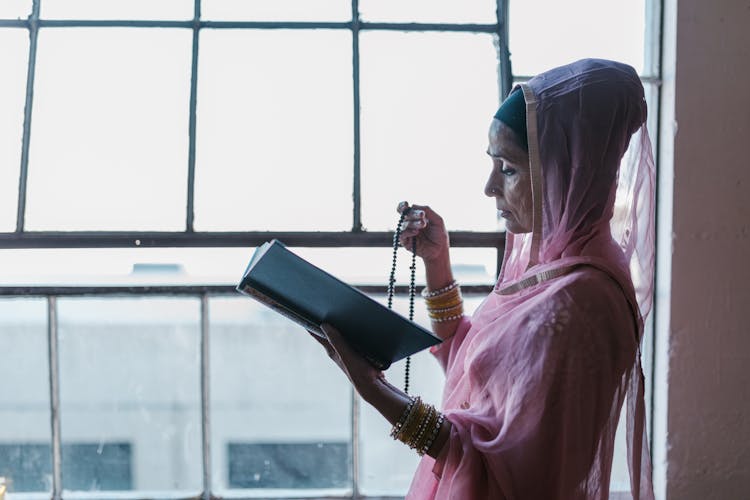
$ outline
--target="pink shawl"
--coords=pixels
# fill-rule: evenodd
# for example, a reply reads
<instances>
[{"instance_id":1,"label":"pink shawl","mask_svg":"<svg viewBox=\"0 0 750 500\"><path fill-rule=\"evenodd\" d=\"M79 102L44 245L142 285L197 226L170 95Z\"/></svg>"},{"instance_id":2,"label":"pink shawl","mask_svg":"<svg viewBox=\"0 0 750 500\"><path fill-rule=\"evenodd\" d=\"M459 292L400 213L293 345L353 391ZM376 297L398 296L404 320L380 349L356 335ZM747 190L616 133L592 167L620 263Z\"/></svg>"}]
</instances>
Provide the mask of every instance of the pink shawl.
<instances>
[{"instance_id":1,"label":"pink shawl","mask_svg":"<svg viewBox=\"0 0 750 500\"><path fill-rule=\"evenodd\" d=\"M437 460L424 456L406 498L555 500L608 499L615 436L619 415L627 394L628 459L633 499L653 499L650 463L645 430L644 381L639 357L644 319L651 309L654 254L654 165L646 126L646 107L642 84L632 67L611 61L588 59L550 70L521 85L525 98L534 213L532 233L508 234L502 270L495 288L470 319L463 319L455 335L432 351L447 372L442 408L452 427L450 438Z\"/></svg>"}]
</instances>

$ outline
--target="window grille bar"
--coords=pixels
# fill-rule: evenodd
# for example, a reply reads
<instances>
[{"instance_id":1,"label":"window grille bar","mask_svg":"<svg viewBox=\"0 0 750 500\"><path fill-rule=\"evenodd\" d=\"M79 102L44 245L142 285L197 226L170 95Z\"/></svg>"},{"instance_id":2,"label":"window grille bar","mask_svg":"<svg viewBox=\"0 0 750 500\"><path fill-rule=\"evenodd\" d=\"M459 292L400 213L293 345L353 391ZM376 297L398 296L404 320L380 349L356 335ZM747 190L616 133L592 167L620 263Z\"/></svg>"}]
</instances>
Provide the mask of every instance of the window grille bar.
<instances>
[{"instance_id":1,"label":"window grille bar","mask_svg":"<svg viewBox=\"0 0 750 500\"><path fill-rule=\"evenodd\" d=\"M197 82L198 63L199 49L199 41L201 6L200 0L195 0L194 7L191 70L190 95L189 108L189 140L188 163L187 192L186 232L194 232L194 201L196 136Z\"/></svg>"},{"instance_id":2,"label":"window grille bar","mask_svg":"<svg viewBox=\"0 0 750 500\"><path fill-rule=\"evenodd\" d=\"M50 407L52 450L52 500L61 500L62 484L61 469L62 465L59 386L59 362L58 339L57 304L55 296L47 296L48 312L48 342L50 393Z\"/></svg>"},{"instance_id":3,"label":"window grille bar","mask_svg":"<svg viewBox=\"0 0 750 500\"><path fill-rule=\"evenodd\" d=\"M362 231L361 206L361 147L360 124L360 66L359 35L360 23L358 5L358 0L352 0L352 65L353 87L353 190L353 220L352 231L357 232Z\"/></svg>"},{"instance_id":4,"label":"window grille bar","mask_svg":"<svg viewBox=\"0 0 750 500\"><path fill-rule=\"evenodd\" d=\"M129 286L0 286L0 297L40 297L59 296L70 297L99 296L119 297L136 295L141 296L176 296L183 297L188 296L197 297L206 294L213 296L230 296L239 294L234 285L173 285L153 286L149 285ZM493 284L462 284L461 288L464 295L479 294L486 294L492 291ZM367 294L385 294L388 286L384 285L353 285L359 290ZM407 295L409 289L408 285L395 285L395 294ZM416 285L417 294L421 292L425 285Z\"/></svg>"},{"instance_id":5,"label":"window grille bar","mask_svg":"<svg viewBox=\"0 0 750 500\"><path fill-rule=\"evenodd\" d=\"M22 28L29 29L29 21L26 19L0 19L0 28Z\"/></svg>"},{"instance_id":6,"label":"window grille bar","mask_svg":"<svg viewBox=\"0 0 750 500\"><path fill-rule=\"evenodd\" d=\"M361 497L360 490L360 479L359 475L360 467L360 451L361 447L360 436L360 399L355 389L352 386L351 393L351 448L352 458L351 462L352 486L352 498L357 499Z\"/></svg>"},{"instance_id":7,"label":"window grille bar","mask_svg":"<svg viewBox=\"0 0 750 500\"><path fill-rule=\"evenodd\" d=\"M20 233L24 231L27 188L29 154L34 85L39 21L40 0L34 0L32 6L32 12L28 20L29 35L30 39L26 91L24 109L24 117L22 137L22 145L18 192L17 209L16 232Z\"/></svg>"},{"instance_id":8,"label":"window grille bar","mask_svg":"<svg viewBox=\"0 0 750 500\"><path fill-rule=\"evenodd\" d=\"M367 496L353 497L349 492L340 494L336 493L331 494L326 491L324 494L302 493L296 495L270 494L266 491L253 497L245 490L240 494L235 494L230 490L219 499L223 500L350 500L354 499L359 500L363 499L372 500L404 500L403 496L390 495L386 496ZM178 493L171 495L161 492L157 495L143 496L143 492L137 491L131 492L95 491L95 496L88 492L66 492L66 497L75 500L196 500L195 496L182 496ZM32 499L41 498L34 494L21 494L20 499ZM14 498L20 497L16 494ZM218 500L218 496L213 499Z\"/></svg>"},{"instance_id":9,"label":"window grille bar","mask_svg":"<svg viewBox=\"0 0 750 500\"><path fill-rule=\"evenodd\" d=\"M513 79L508 40L509 39L508 24L508 0L497 0L496 7L498 47L500 90L501 100L505 99L512 89Z\"/></svg>"},{"instance_id":10,"label":"window grille bar","mask_svg":"<svg viewBox=\"0 0 750 500\"><path fill-rule=\"evenodd\" d=\"M390 23L368 22L364 21L360 23L360 29L365 30L396 31L421 31L469 32L490 33L496 33L499 27L495 24L469 24L447 23Z\"/></svg>"},{"instance_id":11,"label":"window grille bar","mask_svg":"<svg viewBox=\"0 0 750 500\"><path fill-rule=\"evenodd\" d=\"M201 338L200 370L201 378L201 402L202 420L201 418L202 444L203 488L201 496L202 500L211 500L211 491L212 469L210 449L211 440L210 431L210 399L209 358L210 352L209 348L210 344L209 312L208 295L204 293L201 297L201 304L200 308L201 324L200 332Z\"/></svg>"},{"instance_id":12,"label":"window grille bar","mask_svg":"<svg viewBox=\"0 0 750 500\"><path fill-rule=\"evenodd\" d=\"M203 20L198 23L198 28L223 29L344 29L353 30L355 22L351 21L334 22L314 21L211 21ZM104 19L96 20L41 19L37 21L39 27L57 28L66 27L127 27L150 28L183 28L192 29L195 25L194 20L108 20ZM478 32L487 33L498 33L498 24L465 23L395 23L358 21L359 30L421 31ZM20 20L0 20L0 26L28 26L28 21Z\"/></svg>"},{"instance_id":13,"label":"window grille bar","mask_svg":"<svg viewBox=\"0 0 750 500\"><path fill-rule=\"evenodd\" d=\"M254 247L275 238L292 247L391 247L393 235L391 231L355 232L283 232L196 232L192 233L182 232L55 232L39 231L41 232L0 233L0 249L43 248L126 248L149 247ZM450 231L451 247L477 247L486 248L503 247L506 234L499 232Z\"/></svg>"}]
</instances>

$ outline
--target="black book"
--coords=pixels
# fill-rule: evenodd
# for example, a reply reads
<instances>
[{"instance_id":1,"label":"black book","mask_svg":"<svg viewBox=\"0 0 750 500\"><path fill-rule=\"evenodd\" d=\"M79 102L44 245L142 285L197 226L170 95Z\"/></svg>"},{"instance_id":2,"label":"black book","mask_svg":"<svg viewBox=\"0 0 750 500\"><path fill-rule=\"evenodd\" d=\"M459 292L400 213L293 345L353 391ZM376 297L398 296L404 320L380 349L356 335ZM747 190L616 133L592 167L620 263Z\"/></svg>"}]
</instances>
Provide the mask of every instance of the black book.
<instances>
[{"instance_id":1,"label":"black book","mask_svg":"<svg viewBox=\"0 0 750 500\"><path fill-rule=\"evenodd\" d=\"M380 369L386 369L394 362L441 342L439 338L427 330L310 263L292 252L276 239L265 243L256 250L249 263L237 290L255 299L320 336L325 336L319 326L327 322L337 328L353 347Z\"/></svg>"}]
</instances>

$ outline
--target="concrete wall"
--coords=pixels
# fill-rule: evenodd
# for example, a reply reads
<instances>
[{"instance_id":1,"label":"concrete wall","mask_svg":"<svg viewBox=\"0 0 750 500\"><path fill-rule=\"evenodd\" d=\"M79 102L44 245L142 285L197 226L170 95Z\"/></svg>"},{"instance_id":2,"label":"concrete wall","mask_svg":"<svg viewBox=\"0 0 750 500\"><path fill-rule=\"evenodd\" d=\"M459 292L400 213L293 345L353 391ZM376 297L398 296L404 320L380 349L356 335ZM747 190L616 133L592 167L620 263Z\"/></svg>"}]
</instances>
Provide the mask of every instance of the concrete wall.
<instances>
[{"instance_id":1,"label":"concrete wall","mask_svg":"<svg viewBox=\"0 0 750 500\"><path fill-rule=\"evenodd\" d=\"M672 499L744 499L750 497L750 283L750 155L750 0L665 0L661 173L660 249L657 290L657 330L662 335L657 347L656 380L666 381L666 390L656 392L655 454L658 497Z\"/></svg>"}]
</instances>

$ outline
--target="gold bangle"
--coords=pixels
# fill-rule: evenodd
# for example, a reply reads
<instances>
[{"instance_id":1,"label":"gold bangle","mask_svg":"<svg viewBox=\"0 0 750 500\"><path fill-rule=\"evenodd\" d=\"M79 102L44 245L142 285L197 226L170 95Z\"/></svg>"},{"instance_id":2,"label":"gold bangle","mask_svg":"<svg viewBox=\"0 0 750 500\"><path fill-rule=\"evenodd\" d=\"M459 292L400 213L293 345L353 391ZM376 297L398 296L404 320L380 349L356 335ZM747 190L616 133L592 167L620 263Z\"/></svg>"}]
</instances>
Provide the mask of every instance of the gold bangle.
<instances>
[{"instance_id":1,"label":"gold bangle","mask_svg":"<svg viewBox=\"0 0 750 500\"><path fill-rule=\"evenodd\" d=\"M404 425L401 430L397 435L397 439L407 444L413 437L413 436L418 430L419 425L427 409L425 404L419 400L412 409Z\"/></svg>"},{"instance_id":2,"label":"gold bangle","mask_svg":"<svg viewBox=\"0 0 750 500\"><path fill-rule=\"evenodd\" d=\"M439 315L439 314L463 309L463 302L460 303L450 307L429 309L428 310L429 313L435 315Z\"/></svg>"},{"instance_id":3,"label":"gold bangle","mask_svg":"<svg viewBox=\"0 0 750 500\"><path fill-rule=\"evenodd\" d=\"M453 302L461 299L462 295L461 292L460 287L456 287L456 288L438 296L430 297L425 297L425 300L428 306L438 306L442 304Z\"/></svg>"},{"instance_id":4,"label":"gold bangle","mask_svg":"<svg viewBox=\"0 0 750 500\"><path fill-rule=\"evenodd\" d=\"M454 319L463 315L463 304L458 305L458 306L441 310L428 310L428 315L431 320L445 320L449 318L453 318Z\"/></svg>"},{"instance_id":5,"label":"gold bangle","mask_svg":"<svg viewBox=\"0 0 750 500\"><path fill-rule=\"evenodd\" d=\"M435 423L429 438L422 447L417 450L420 455L421 456L427 453L431 448L437 438L442 427L444 422L445 418L443 414L438 412L437 420Z\"/></svg>"},{"instance_id":6,"label":"gold bangle","mask_svg":"<svg viewBox=\"0 0 750 500\"><path fill-rule=\"evenodd\" d=\"M432 419L432 415L437 412L436 411L433 405L427 405L427 410L420 422L417 430L412 437L412 439L406 444L412 449L416 449L418 445L422 440L425 433L427 429L428 422Z\"/></svg>"},{"instance_id":7,"label":"gold bangle","mask_svg":"<svg viewBox=\"0 0 750 500\"><path fill-rule=\"evenodd\" d=\"M408 414L403 424L400 428L395 434L394 439L401 440L403 435L412 424L420 405L422 405L421 398L416 397L414 403L410 409Z\"/></svg>"},{"instance_id":8,"label":"gold bangle","mask_svg":"<svg viewBox=\"0 0 750 500\"><path fill-rule=\"evenodd\" d=\"M463 297L457 296L451 300L447 301L433 303L429 302L426 302L426 307L429 309L438 309L450 307L463 303Z\"/></svg>"},{"instance_id":9,"label":"gold bangle","mask_svg":"<svg viewBox=\"0 0 750 500\"><path fill-rule=\"evenodd\" d=\"M435 318L431 318L431 321L436 323L440 323L447 322L460 319L464 316L461 312L461 314L458 314L450 316Z\"/></svg>"},{"instance_id":10,"label":"gold bangle","mask_svg":"<svg viewBox=\"0 0 750 500\"><path fill-rule=\"evenodd\" d=\"M425 411L414 429L414 431L409 437L409 439L404 439L404 444L410 448L414 450L414 444L417 440L424 424L425 419L430 416L430 405L425 405Z\"/></svg>"},{"instance_id":11,"label":"gold bangle","mask_svg":"<svg viewBox=\"0 0 750 500\"><path fill-rule=\"evenodd\" d=\"M408 402L406 407L399 419L394 425L391 430L390 436L395 439L400 430L403 426L415 403L419 398L409 398L409 402Z\"/></svg>"},{"instance_id":12,"label":"gold bangle","mask_svg":"<svg viewBox=\"0 0 750 500\"><path fill-rule=\"evenodd\" d=\"M415 439L412 448L418 450L420 450L424 445L424 444L429 437L431 433L434 422L437 419L438 413L434 406L430 406L430 411L427 416L423 420L423 422L417 437Z\"/></svg>"},{"instance_id":13,"label":"gold bangle","mask_svg":"<svg viewBox=\"0 0 750 500\"><path fill-rule=\"evenodd\" d=\"M425 286L421 293L424 298L429 298L436 297L447 292L451 291L459 286L457 282L454 280L446 286L436 290L432 291L428 290Z\"/></svg>"}]
</instances>

